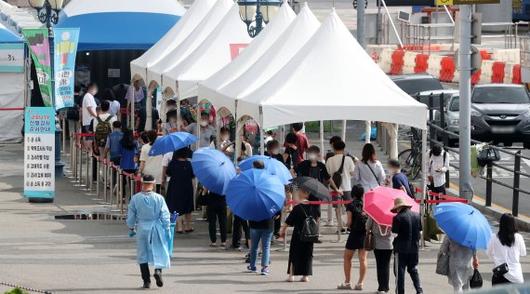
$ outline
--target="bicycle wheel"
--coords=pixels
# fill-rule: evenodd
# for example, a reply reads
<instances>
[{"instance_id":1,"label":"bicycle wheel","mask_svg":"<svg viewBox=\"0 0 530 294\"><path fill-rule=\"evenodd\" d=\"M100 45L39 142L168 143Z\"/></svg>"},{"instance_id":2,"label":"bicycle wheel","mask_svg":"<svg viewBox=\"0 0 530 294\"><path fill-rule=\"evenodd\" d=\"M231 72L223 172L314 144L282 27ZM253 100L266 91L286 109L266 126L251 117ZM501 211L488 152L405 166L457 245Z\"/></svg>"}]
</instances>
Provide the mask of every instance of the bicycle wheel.
<instances>
[{"instance_id":1,"label":"bicycle wheel","mask_svg":"<svg viewBox=\"0 0 530 294\"><path fill-rule=\"evenodd\" d=\"M412 166L413 158L413 150L411 149L406 149L398 154L398 160L400 163L401 170L408 178L411 173L413 165Z\"/></svg>"},{"instance_id":2,"label":"bicycle wheel","mask_svg":"<svg viewBox=\"0 0 530 294\"><path fill-rule=\"evenodd\" d=\"M417 152L415 156L413 166L412 164L411 175L408 177L412 180L416 180L419 176L420 177L422 170L421 168L422 164L422 157L421 152Z\"/></svg>"}]
</instances>

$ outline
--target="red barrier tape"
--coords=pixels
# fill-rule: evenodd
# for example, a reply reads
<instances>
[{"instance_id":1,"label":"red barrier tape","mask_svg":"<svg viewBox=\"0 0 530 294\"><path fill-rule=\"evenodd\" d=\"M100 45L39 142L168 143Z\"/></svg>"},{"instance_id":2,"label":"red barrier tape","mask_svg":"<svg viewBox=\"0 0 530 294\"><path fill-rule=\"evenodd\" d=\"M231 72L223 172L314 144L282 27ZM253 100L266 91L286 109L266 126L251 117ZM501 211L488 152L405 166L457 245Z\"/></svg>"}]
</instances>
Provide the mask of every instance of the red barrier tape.
<instances>
[{"instance_id":1,"label":"red barrier tape","mask_svg":"<svg viewBox=\"0 0 530 294\"><path fill-rule=\"evenodd\" d=\"M74 136L81 137L95 137L95 134L93 133L75 133Z\"/></svg>"},{"instance_id":2,"label":"red barrier tape","mask_svg":"<svg viewBox=\"0 0 530 294\"><path fill-rule=\"evenodd\" d=\"M352 202L352 200L339 200L335 201L303 201L304 204L315 205L337 205L348 204ZM287 205L290 205L302 203L302 201L293 200L289 200L288 202L287 200Z\"/></svg>"}]
</instances>

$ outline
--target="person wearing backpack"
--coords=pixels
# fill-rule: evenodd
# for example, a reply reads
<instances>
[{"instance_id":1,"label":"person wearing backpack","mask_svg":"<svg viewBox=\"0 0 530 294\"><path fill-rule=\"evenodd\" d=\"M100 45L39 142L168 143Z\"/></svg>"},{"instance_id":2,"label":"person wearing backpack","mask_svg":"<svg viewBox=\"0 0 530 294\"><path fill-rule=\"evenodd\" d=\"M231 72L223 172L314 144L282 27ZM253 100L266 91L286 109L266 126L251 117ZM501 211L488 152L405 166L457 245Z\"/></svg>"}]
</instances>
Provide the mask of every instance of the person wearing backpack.
<instances>
[{"instance_id":1,"label":"person wearing backpack","mask_svg":"<svg viewBox=\"0 0 530 294\"><path fill-rule=\"evenodd\" d=\"M367 252L364 248L364 241L366 233L366 224L368 217L363 211L363 200L364 190L361 185L356 185L352 187L352 203L347 205L347 211L348 219L347 224L350 229L350 232L345 246L344 257L344 269L345 281L336 287L337 289L344 290L362 290L364 285L364 280L366 275L367 265ZM358 252L359 264L359 278L357 283L353 288L350 282L351 276L352 259L356 251Z\"/></svg>"},{"instance_id":2,"label":"person wearing backpack","mask_svg":"<svg viewBox=\"0 0 530 294\"><path fill-rule=\"evenodd\" d=\"M287 273L288 275L287 282L294 282L294 276L302 276L300 282L309 282L309 277L313 274L312 270L313 250L314 244L318 239L318 221L320 217L319 211L314 205L306 204L311 194L300 187L297 191L299 203L293 209L282 226L280 233L280 238L285 238L286 230L288 226L294 227L289 249L288 268Z\"/></svg>"},{"instance_id":3,"label":"person wearing backpack","mask_svg":"<svg viewBox=\"0 0 530 294\"><path fill-rule=\"evenodd\" d=\"M442 146L437 144L433 146L428 155L428 179L430 183L430 189L433 193L437 193L446 194L445 183L446 185L446 179L445 174L449 167L449 161L447 157L447 152L443 150Z\"/></svg>"},{"instance_id":4,"label":"person wearing backpack","mask_svg":"<svg viewBox=\"0 0 530 294\"><path fill-rule=\"evenodd\" d=\"M95 139L95 143L98 148L100 156L103 159L105 153L104 150L107 143L107 140L112 131L112 127L113 123L117 120L116 117L109 113L110 105L109 100L103 100L100 107L101 111L96 117L94 121Z\"/></svg>"},{"instance_id":5,"label":"person wearing backpack","mask_svg":"<svg viewBox=\"0 0 530 294\"><path fill-rule=\"evenodd\" d=\"M326 167L329 175L331 175L331 180L334 186L339 188L339 192L342 193L342 198L345 200L351 200L351 178L355 169L355 165L352 158L346 155L345 150L346 144L342 141L338 141L333 144L333 147L335 155L329 158L326 162ZM334 205L337 223L341 225L340 229L341 233L347 231L342 226L340 209L338 205Z\"/></svg>"}]
</instances>

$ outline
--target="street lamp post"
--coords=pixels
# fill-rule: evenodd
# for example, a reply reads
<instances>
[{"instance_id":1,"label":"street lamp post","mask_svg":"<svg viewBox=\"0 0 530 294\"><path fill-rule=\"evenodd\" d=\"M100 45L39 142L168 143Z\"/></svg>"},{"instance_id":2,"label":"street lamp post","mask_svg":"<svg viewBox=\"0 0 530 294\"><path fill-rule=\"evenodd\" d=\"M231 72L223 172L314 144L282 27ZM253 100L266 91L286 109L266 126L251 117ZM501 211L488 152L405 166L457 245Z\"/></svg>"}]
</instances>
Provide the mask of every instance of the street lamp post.
<instances>
[{"instance_id":1,"label":"street lamp post","mask_svg":"<svg viewBox=\"0 0 530 294\"><path fill-rule=\"evenodd\" d=\"M253 38L257 36L268 22L269 22L270 18L274 15L282 4L282 1L278 0L239 0L238 3L240 10L240 15L242 20L246 25L248 34Z\"/></svg>"},{"instance_id":2,"label":"street lamp post","mask_svg":"<svg viewBox=\"0 0 530 294\"><path fill-rule=\"evenodd\" d=\"M45 24L48 29L50 52L51 90L52 106L55 107L55 83L54 60L54 56L53 25L57 24L59 19L59 13L63 6L64 0L29 0L30 6L36 9L38 18L41 23ZM65 164L61 159L61 129L54 119L56 124L55 143L55 173L56 177L61 177L64 175L63 170Z\"/></svg>"}]
</instances>

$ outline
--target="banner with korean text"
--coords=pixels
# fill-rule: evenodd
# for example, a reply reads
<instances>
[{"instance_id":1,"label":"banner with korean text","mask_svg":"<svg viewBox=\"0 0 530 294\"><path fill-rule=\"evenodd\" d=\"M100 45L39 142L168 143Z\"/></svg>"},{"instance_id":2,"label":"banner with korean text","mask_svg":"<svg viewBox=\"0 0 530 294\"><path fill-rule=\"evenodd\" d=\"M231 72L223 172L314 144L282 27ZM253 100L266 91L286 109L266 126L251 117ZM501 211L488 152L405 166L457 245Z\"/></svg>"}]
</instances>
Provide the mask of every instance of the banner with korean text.
<instances>
[{"instance_id":1,"label":"banner with korean text","mask_svg":"<svg viewBox=\"0 0 530 294\"><path fill-rule=\"evenodd\" d=\"M31 198L53 199L55 194L55 109L52 107L26 107L25 111L24 140L24 197Z\"/></svg>"},{"instance_id":2,"label":"banner with korean text","mask_svg":"<svg viewBox=\"0 0 530 294\"><path fill-rule=\"evenodd\" d=\"M35 28L33 29L23 29L22 31L31 53L32 59L36 69L38 82L43 101L45 106L52 106L53 100L52 101L51 76L51 63L50 48L48 30L47 28Z\"/></svg>"},{"instance_id":3,"label":"banner with korean text","mask_svg":"<svg viewBox=\"0 0 530 294\"><path fill-rule=\"evenodd\" d=\"M79 36L79 28L54 28L54 61L55 87L55 106L57 110L68 107L73 107L74 103L75 64Z\"/></svg>"}]
</instances>

